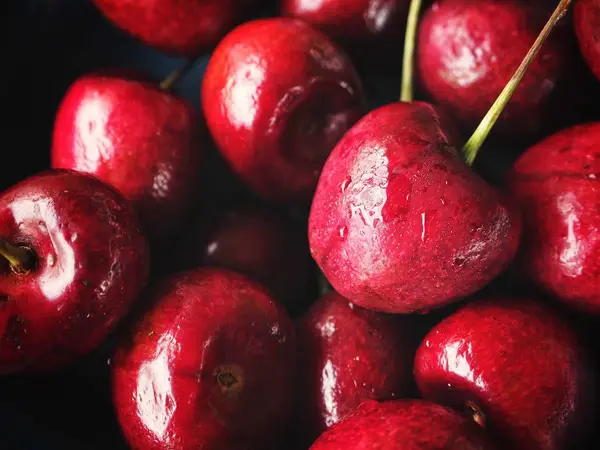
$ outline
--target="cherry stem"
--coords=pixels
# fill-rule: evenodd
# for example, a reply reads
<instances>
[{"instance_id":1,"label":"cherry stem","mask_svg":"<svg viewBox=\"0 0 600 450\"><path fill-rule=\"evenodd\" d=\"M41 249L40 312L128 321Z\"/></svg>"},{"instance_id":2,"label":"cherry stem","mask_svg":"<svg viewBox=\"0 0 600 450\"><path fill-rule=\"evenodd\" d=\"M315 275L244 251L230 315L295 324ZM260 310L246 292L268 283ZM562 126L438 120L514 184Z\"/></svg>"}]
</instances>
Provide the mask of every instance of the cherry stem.
<instances>
[{"instance_id":1,"label":"cherry stem","mask_svg":"<svg viewBox=\"0 0 600 450\"><path fill-rule=\"evenodd\" d=\"M472 165L476 157L479 150L490 133L492 128L500 116L525 74L528 68L555 26L567 12L572 0L561 0L556 8L518 68L512 77L463 148L467 165Z\"/></svg>"},{"instance_id":2,"label":"cherry stem","mask_svg":"<svg viewBox=\"0 0 600 450\"><path fill-rule=\"evenodd\" d=\"M169 90L181 79L188 73L193 69L200 59L201 58L196 58L189 60L183 65L176 69L163 80L160 84L160 88L164 90Z\"/></svg>"},{"instance_id":3,"label":"cherry stem","mask_svg":"<svg viewBox=\"0 0 600 450\"><path fill-rule=\"evenodd\" d=\"M404 102L412 102L414 95L413 81L414 77L414 58L416 38L418 26L418 22L422 1L423 0L412 0L410 6L407 22L407 26L405 35L403 61L402 74L402 83L400 100Z\"/></svg>"},{"instance_id":4,"label":"cherry stem","mask_svg":"<svg viewBox=\"0 0 600 450\"><path fill-rule=\"evenodd\" d=\"M20 246L16 246L1 238L0 239L0 256L4 257L9 263L13 270L18 273L27 273L31 268L31 253L29 249Z\"/></svg>"}]
</instances>

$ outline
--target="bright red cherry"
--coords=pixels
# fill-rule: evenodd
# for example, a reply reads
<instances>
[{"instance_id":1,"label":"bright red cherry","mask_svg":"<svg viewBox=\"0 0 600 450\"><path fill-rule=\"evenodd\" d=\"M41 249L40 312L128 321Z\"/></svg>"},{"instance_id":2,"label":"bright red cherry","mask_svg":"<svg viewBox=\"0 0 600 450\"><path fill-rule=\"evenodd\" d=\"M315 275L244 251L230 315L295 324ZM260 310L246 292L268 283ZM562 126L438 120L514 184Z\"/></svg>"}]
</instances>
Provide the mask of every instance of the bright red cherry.
<instances>
[{"instance_id":1,"label":"bright red cherry","mask_svg":"<svg viewBox=\"0 0 600 450\"><path fill-rule=\"evenodd\" d=\"M280 201L309 202L313 193L322 167L332 149L341 137L361 116L366 108L360 80L348 57L326 36L303 21L286 18L271 18L251 21L236 28L223 39L211 57L203 80L202 91L202 105L209 129L220 150L233 169L256 193L265 198Z\"/></svg>"},{"instance_id":2,"label":"bright red cherry","mask_svg":"<svg viewBox=\"0 0 600 450\"><path fill-rule=\"evenodd\" d=\"M303 441L310 443L324 431L342 420L357 409L364 400L392 400L412 395L415 387L412 372L414 355L419 341L415 318L384 314L366 310L354 305L333 290L317 301L296 325L299 353L298 377L299 381L297 434Z\"/></svg>"},{"instance_id":3,"label":"bright red cherry","mask_svg":"<svg viewBox=\"0 0 600 450\"><path fill-rule=\"evenodd\" d=\"M104 15L117 26L148 45L166 52L190 57L194 57L213 48L225 34L261 5L261 0L93 0L95 4Z\"/></svg>"},{"instance_id":4,"label":"bright red cherry","mask_svg":"<svg viewBox=\"0 0 600 450\"><path fill-rule=\"evenodd\" d=\"M520 236L520 215L516 206L477 175L464 163L447 118L430 104L397 102L377 109L369 113L344 135L325 164L313 201L309 221L309 239L312 255L331 284L338 292L360 306L390 313L405 313L431 310L465 297L484 287L507 267L516 252Z\"/></svg>"},{"instance_id":5,"label":"bright red cherry","mask_svg":"<svg viewBox=\"0 0 600 450\"><path fill-rule=\"evenodd\" d=\"M58 369L96 348L108 335L120 319L126 314L145 286L149 270L148 244L133 208L118 192L94 177L70 171L54 170L28 178L0 195L0 373Z\"/></svg>"},{"instance_id":6,"label":"bright red cherry","mask_svg":"<svg viewBox=\"0 0 600 450\"><path fill-rule=\"evenodd\" d=\"M445 107L467 130L472 131L485 115L528 52L550 15L547 5L542 2L528 2L517 0L441 0L433 3L424 14L420 25L417 43L417 60L421 84L435 102ZM555 119L564 119L566 109L573 96L564 95L570 84L575 81L572 76L574 64L569 38L569 30L563 27L556 27L529 68L495 126L494 131L512 139L521 138L530 139L548 129Z\"/></svg>"},{"instance_id":7,"label":"bright red cherry","mask_svg":"<svg viewBox=\"0 0 600 450\"><path fill-rule=\"evenodd\" d=\"M515 199L520 203L523 214L524 237L520 251L521 266L524 274L545 290L567 304L584 311L600 314L600 218L599 212L600 197L600 123L588 123L568 128L550 136L528 149L515 163L508 177L508 186Z\"/></svg>"},{"instance_id":8,"label":"bright red cherry","mask_svg":"<svg viewBox=\"0 0 600 450\"><path fill-rule=\"evenodd\" d=\"M202 150L199 131L200 119L190 104L148 82L104 74L91 74L83 76L74 82L65 96L58 110L54 127L51 159L52 167L70 169L90 173L115 187L133 203L152 237L163 238L175 233L194 205L199 184L199 175Z\"/></svg>"},{"instance_id":9,"label":"bright red cherry","mask_svg":"<svg viewBox=\"0 0 600 450\"><path fill-rule=\"evenodd\" d=\"M524 298L474 301L443 320L430 331L419 347L415 360L414 373L421 392L425 398L468 412L500 442L507 448L527 450L556 450L573 448L591 421L594 415L591 405L595 393L589 357L569 323L547 305Z\"/></svg>"},{"instance_id":10,"label":"bright red cherry","mask_svg":"<svg viewBox=\"0 0 600 450\"><path fill-rule=\"evenodd\" d=\"M216 450L231 449L271 449L286 430L294 396L295 370L295 346L293 325L285 312L263 287L241 275L222 269L196 269L172 275L149 288L148 304L152 307L133 327L130 336L124 338L112 362L114 400L119 421L130 445L138 450L190 449Z\"/></svg>"},{"instance_id":11,"label":"bright red cherry","mask_svg":"<svg viewBox=\"0 0 600 450\"><path fill-rule=\"evenodd\" d=\"M363 402L358 411L336 426L322 434L309 450L339 450L343 449L366 450L490 450L498 448L478 427L466 418L447 408L425 400L398 400L379 403L372 401Z\"/></svg>"}]
</instances>

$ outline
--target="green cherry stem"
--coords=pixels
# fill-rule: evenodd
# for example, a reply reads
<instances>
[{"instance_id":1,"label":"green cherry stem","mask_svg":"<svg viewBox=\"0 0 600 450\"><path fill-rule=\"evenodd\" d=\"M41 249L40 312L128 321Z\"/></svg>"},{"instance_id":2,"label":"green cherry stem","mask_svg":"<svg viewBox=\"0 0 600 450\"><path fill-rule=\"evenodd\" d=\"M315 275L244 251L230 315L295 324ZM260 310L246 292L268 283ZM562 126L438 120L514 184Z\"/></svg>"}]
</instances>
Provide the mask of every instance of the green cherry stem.
<instances>
[{"instance_id":1,"label":"green cherry stem","mask_svg":"<svg viewBox=\"0 0 600 450\"><path fill-rule=\"evenodd\" d=\"M472 165L476 157L479 150L490 133L492 128L502 113L505 107L514 93L528 68L540 50L543 44L548 37L555 26L567 12L572 0L561 0L516 71L512 77L463 148L465 159L468 165Z\"/></svg>"},{"instance_id":2,"label":"green cherry stem","mask_svg":"<svg viewBox=\"0 0 600 450\"><path fill-rule=\"evenodd\" d=\"M195 58L189 60L166 77L160 84L160 88L163 90L169 90L181 79L195 67L198 62L199 62L200 58Z\"/></svg>"},{"instance_id":3,"label":"green cherry stem","mask_svg":"<svg viewBox=\"0 0 600 450\"><path fill-rule=\"evenodd\" d=\"M413 82L414 76L414 58L416 38L418 26L418 22L422 1L423 0L412 0L410 6L407 22L404 45L401 93L400 100L404 102L412 102L414 94Z\"/></svg>"},{"instance_id":4,"label":"green cherry stem","mask_svg":"<svg viewBox=\"0 0 600 450\"><path fill-rule=\"evenodd\" d=\"M31 270L32 258L31 252L28 248L20 246L15 246L4 239L0 238L0 256L4 257L9 263L13 270L18 273L25 273Z\"/></svg>"}]
</instances>

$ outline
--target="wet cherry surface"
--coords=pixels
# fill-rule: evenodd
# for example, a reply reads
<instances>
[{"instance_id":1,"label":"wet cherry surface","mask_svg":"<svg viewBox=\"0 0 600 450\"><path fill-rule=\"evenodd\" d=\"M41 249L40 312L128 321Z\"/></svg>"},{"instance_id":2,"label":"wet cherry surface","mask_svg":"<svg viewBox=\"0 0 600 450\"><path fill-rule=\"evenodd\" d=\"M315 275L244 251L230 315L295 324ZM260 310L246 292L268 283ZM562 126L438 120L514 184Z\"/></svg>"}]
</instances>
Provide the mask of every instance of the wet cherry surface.
<instances>
[{"instance_id":1,"label":"wet cherry surface","mask_svg":"<svg viewBox=\"0 0 600 450\"><path fill-rule=\"evenodd\" d=\"M191 105L150 83L102 74L90 74L77 79L69 89L58 110L54 128L51 161L52 167L78 170L90 173L112 185L132 201L140 214L145 227L153 236L162 238L174 234L192 209L198 196L202 147L199 116Z\"/></svg>"},{"instance_id":2,"label":"wet cherry surface","mask_svg":"<svg viewBox=\"0 0 600 450\"><path fill-rule=\"evenodd\" d=\"M550 15L548 7L541 2L524 2L517 0L441 0L433 3L424 14L419 30L418 43L418 63L420 83L431 98L448 109L451 114L465 126L469 133L476 127L514 73ZM575 67L569 32L558 27L540 49L539 57L535 58L494 128L495 133L508 134L513 141L520 136L530 138L538 136L549 127L555 119L565 117L557 114L557 106L563 114L572 98L564 94L564 88L575 82L571 75Z\"/></svg>"},{"instance_id":3,"label":"wet cherry surface","mask_svg":"<svg viewBox=\"0 0 600 450\"><path fill-rule=\"evenodd\" d=\"M473 302L444 319L426 335L418 350L415 360L415 377L421 392L425 398L478 416L477 420L500 442L504 442L507 448L553 450L568 448L569 442L578 442L579 434L588 428L594 412L590 409L594 388L589 357L568 323L554 310L540 302L519 297L481 300Z\"/></svg>"},{"instance_id":4,"label":"wet cherry surface","mask_svg":"<svg viewBox=\"0 0 600 450\"><path fill-rule=\"evenodd\" d=\"M356 304L382 311L401 313L430 310L461 298L483 287L500 273L512 259L516 251L520 235L520 216L515 206L465 165L452 139L453 131L431 105L417 102L410 104L398 102L372 111L341 139L325 166L312 205L309 226L309 239L312 254L334 288Z\"/></svg>"},{"instance_id":5,"label":"wet cherry surface","mask_svg":"<svg viewBox=\"0 0 600 450\"><path fill-rule=\"evenodd\" d=\"M412 370L414 355L420 337L417 318L410 316L406 317L373 312L354 305L337 293L330 292L316 302L297 324L298 353L300 358L298 368L298 405L299 420L296 427L298 437L309 444L323 431L339 422L356 409L364 400L389 400L406 397L415 394Z\"/></svg>"},{"instance_id":6,"label":"wet cherry surface","mask_svg":"<svg viewBox=\"0 0 600 450\"><path fill-rule=\"evenodd\" d=\"M71 83L78 77L98 68L113 67L133 67L144 70L159 81L186 61L154 50L120 32L102 18L91 3L75 0L8 0L4 11L11 20L5 21L0 32L7 42L5 60L11 69L1 72L0 98L11 108L0 123L0 128L5 136L17 136L18 146L8 145L4 151L12 160L3 166L4 172L0 180L1 189L48 166L51 129L58 104ZM111 385L103 378L111 352L111 344L107 342L99 351L80 361L77 366L53 375L4 377L0 417L4 425L0 438L0 447L10 449L84 450L128 449L115 422L111 397L105 390ZM223 168L217 154L207 150L208 164L204 165L202 178L203 194L218 202L229 196L247 198L247 191L233 187L233 178ZM477 161L478 167L489 179L501 181L504 170L523 149L517 145L502 146L492 139L486 144ZM373 74L373 65L367 65L362 73L371 107L386 104L397 97L399 76L386 78ZM195 105L199 103L199 84L206 62L206 57L174 90ZM519 292L513 278L505 275L489 288L493 291L500 287L502 291ZM400 60L399 46L386 55L385 64ZM582 116L598 118L597 101ZM587 90L585 94L592 100L597 97L596 92ZM593 337L597 341L598 334L593 327ZM590 318L591 325L597 329L597 324ZM274 8L267 14L276 15ZM583 445L579 448L598 448ZM39 81L43 69L43 82Z\"/></svg>"},{"instance_id":7,"label":"wet cherry surface","mask_svg":"<svg viewBox=\"0 0 600 450\"><path fill-rule=\"evenodd\" d=\"M404 43L405 26L410 0L282 0L280 8L282 15L302 19L326 33L340 43L358 65L372 72L379 70L390 72L398 69L402 58L397 51ZM399 57L390 59L390 52Z\"/></svg>"},{"instance_id":8,"label":"wet cherry surface","mask_svg":"<svg viewBox=\"0 0 600 450\"><path fill-rule=\"evenodd\" d=\"M262 197L283 201L309 202L324 162L334 145L349 127L364 113L365 105L361 83L355 70L345 53L327 37L299 19L271 18L248 22L237 28L222 41L212 55L202 85L202 105L210 132L224 156L239 176Z\"/></svg>"},{"instance_id":9,"label":"wet cherry surface","mask_svg":"<svg viewBox=\"0 0 600 450\"><path fill-rule=\"evenodd\" d=\"M364 402L356 413L338 426L324 433L309 449L314 450L335 450L342 449L369 450L395 450L399 448L406 450L433 449L446 450L498 450L498 447L486 438L480 429L466 418L447 408L424 400L398 400L379 403L372 401ZM424 428L429 432L423 433Z\"/></svg>"},{"instance_id":10,"label":"wet cherry surface","mask_svg":"<svg viewBox=\"0 0 600 450\"><path fill-rule=\"evenodd\" d=\"M212 49L225 34L261 4L261 0L119 0L94 0L95 4L110 20L142 41L162 51L192 57Z\"/></svg>"},{"instance_id":11,"label":"wet cherry surface","mask_svg":"<svg viewBox=\"0 0 600 450\"><path fill-rule=\"evenodd\" d=\"M508 187L523 210L524 237L520 255L521 267L528 277L544 289L566 303L586 311L600 314L600 150L598 144L600 137L600 123L588 123L566 129L545 139L529 149L518 159L508 177Z\"/></svg>"},{"instance_id":12,"label":"wet cherry surface","mask_svg":"<svg viewBox=\"0 0 600 450\"><path fill-rule=\"evenodd\" d=\"M268 449L277 444L291 411L295 370L294 333L292 324L282 307L277 304L265 289L241 275L222 269L195 269L170 276L152 287L148 301L153 307L132 329L131 338L122 341L113 361L113 385L116 410L123 430L131 446L138 449L161 450L166 448L219 450L224 449Z\"/></svg>"},{"instance_id":13,"label":"wet cherry surface","mask_svg":"<svg viewBox=\"0 0 600 450\"><path fill-rule=\"evenodd\" d=\"M55 170L29 178L3 193L0 199L0 237L13 244L31 249L35 262L30 271L24 274L13 273L4 260L0 268L0 372L5 373L20 369L33 370L58 369L98 346L130 308L146 284L150 262L147 242L135 213L128 202L114 190L91 176L69 171Z\"/></svg>"}]
</instances>

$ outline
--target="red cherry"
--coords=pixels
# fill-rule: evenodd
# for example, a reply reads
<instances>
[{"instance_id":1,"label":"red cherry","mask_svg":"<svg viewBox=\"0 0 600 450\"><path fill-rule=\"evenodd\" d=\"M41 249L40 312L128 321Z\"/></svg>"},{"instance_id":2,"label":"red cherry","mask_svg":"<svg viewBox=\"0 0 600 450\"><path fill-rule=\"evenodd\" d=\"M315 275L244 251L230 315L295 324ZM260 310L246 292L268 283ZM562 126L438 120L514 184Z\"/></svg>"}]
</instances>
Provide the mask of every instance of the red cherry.
<instances>
[{"instance_id":1,"label":"red cherry","mask_svg":"<svg viewBox=\"0 0 600 450\"><path fill-rule=\"evenodd\" d=\"M271 18L251 21L239 26L223 39L211 57L203 80L202 91L202 104L208 127L221 152L234 170L254 191L263 197L280 201L309 202L316 185L322 166L335 144L363 113L365 105L360 81L349 59L329 38L303 21L285 18Z\"/></svg>"},{"instance_id":2,"label":"red cherry","mask_svg":"<svg viewBox=\"0 0 600 450\"><path fill-rule=\"evenodd\" d=\"M117 414L125 436L132 447L141 450L188 449L214 450L251 448L266 449L277 443L287 425L293 398L295 351L293 324L285 312L261 286L236 273L219 269L197 269L170 276L150 288L148 302L152 307L132 329L131 336L123 340L113 360L113 390Z\"/></svg>"},{"instance_id":3,"label":"red cherry","mask_svg":"<svg viewBox=\"0 0 600 450\"><path fill-rule=\"evenodd\" d=\"M54 170L28 178L4 192L0 198L0 374L20 370L51 370L61 368L94 349L106 338L120 319L126 314L145 286L149 270L148 244L132 207L118 192L94 177L70 171Z\"/></svg>"}]
</instances>

